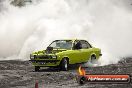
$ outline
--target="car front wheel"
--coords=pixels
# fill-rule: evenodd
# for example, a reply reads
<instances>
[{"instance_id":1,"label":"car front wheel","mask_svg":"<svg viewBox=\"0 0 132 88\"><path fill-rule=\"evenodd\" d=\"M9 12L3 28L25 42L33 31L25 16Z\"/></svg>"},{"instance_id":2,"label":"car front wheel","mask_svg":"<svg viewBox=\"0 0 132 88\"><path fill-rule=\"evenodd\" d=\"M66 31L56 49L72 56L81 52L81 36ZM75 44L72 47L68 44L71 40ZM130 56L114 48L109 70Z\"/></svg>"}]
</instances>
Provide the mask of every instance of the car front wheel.
<instances>
[{"instance_id":1,"label":"car front wheel","mask_svg":"<svg viewBox=\"0 0 132 88\"><path fill-rule=\"evenodd\" d=\"M39 71L40 69L40 67L39 66L35 66L35 71Z\"/></svg>"},{"instance_id":2,"label":"car front wheel","mask_svg":"<svg viewBox=\"0 0 132 88\"><path fill-rule=\"evenodd\" d=\"M65 58L61 61L60 68L61 70L66 71L68 70L68 62L66 58Z\"/></svg>"}]
</instances>

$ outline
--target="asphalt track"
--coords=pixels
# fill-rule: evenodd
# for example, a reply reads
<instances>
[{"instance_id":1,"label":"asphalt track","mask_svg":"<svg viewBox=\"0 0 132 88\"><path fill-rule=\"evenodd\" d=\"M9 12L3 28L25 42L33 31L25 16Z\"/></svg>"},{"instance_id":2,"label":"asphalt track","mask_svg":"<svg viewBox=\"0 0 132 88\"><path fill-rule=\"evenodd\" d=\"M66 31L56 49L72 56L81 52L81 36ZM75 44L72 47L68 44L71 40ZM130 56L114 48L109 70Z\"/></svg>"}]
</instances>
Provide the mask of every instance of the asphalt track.
<instances>
[{"instance_id":1,"label":"asphalt track","mask_svg":"<svg viewBox=\"0 0 132 88\"><path fill-rule=\"evenodd\" d=\"M76 76L78 73L77 74L78 66L80 65L76 65L70 66L70 70L68 71L60 71L56 68L40 68L42 69L38 72L34 72L34 68L29 61L23 61L9 60L7 61L0 61L0 88L35 88L35 83L38 83L39 88L132 88L132 83L124 84L102 84L97 83L93 84L87 83L83 85L79 85L76 80ZM89 67L85 68L86 72L92 74L128 74L132 75L132 58L127 58L123 60L116 64L106 65L107 66Z\"/></svg>"}]
</instances>

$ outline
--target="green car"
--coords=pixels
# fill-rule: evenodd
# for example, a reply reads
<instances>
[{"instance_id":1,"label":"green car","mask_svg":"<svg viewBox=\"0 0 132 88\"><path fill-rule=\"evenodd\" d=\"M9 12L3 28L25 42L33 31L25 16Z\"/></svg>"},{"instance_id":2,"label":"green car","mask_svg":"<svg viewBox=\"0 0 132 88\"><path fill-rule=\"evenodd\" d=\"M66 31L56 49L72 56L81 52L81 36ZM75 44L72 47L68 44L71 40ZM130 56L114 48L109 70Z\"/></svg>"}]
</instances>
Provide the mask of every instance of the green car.
<instances>
[{"instance_id":1,"label":"green car","mask_svg":"<svg viewBox=\"0 0 132 88\"><path fill-rule=\"evenodd\" d=\"M59 67L60 69L65 71L68 70L68 66L71 64L75 64L80 63L89 62L87 61L93 62L93 61L98 59L102 54L101 55L101 50L98 48L93 47L90 43L85 40L71 39L67 40L56 40L51 43L47 48L46 50L45 50L34 52L31 54L30 55L30 60L32 63L34 67L35 65L35 71L39 71L40 67Z\"/></svg>"}]
</instances>

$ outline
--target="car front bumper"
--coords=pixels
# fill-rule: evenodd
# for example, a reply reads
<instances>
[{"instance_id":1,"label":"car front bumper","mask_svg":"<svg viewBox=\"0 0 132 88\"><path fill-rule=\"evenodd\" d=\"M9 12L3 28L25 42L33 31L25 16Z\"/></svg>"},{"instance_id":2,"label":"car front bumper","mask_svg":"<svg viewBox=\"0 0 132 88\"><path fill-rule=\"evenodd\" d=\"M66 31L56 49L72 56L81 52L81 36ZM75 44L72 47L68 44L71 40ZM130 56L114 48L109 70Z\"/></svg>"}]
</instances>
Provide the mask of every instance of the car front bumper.
<instances>
[{"instance_id":1,"label":"car front bumper","mask_svg":"<svg viewBox=\"0 0 132 88\"><path fill-rule=\"evenodd\" d=\"M60 65L59 64L60 60L55 60L57 59L53 60L28 60L31 61L34 66L47 67L51 67Z\"/></svg>"}]
</instances>

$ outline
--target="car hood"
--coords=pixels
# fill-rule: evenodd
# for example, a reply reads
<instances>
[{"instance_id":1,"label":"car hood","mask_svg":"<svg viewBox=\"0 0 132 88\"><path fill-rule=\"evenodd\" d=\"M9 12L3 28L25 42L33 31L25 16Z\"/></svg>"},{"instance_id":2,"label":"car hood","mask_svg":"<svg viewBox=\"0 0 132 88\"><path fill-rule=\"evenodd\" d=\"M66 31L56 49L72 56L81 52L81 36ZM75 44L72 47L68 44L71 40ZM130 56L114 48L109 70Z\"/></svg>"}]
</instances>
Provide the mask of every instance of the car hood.
<instances>
[{"instance_id":1,"label":"car hood","mask_svg":"<svg viewBox=\"0 0 132 88\"><path fill-rule=\"evenodd\" d=\"M46 55L47 54L54 54L68 50L66 49L54 49L50 52L47 52L47 50L43 50L31 53L34 54L40 55L44 54Z\"/></svg>"},{"instance_id":2,"label":"car hood","mask_svg":"<svg viewBox=\"0 0 132 88\"><path fill-rule=\"evenodd\" d=\"M46 51L48 50L45 50L45 54L55 54L61 52L66 51L66 49L53 49L52 51L48 52Z\"/></svg>"}]
</instances>

